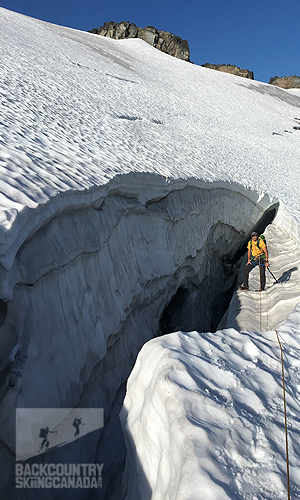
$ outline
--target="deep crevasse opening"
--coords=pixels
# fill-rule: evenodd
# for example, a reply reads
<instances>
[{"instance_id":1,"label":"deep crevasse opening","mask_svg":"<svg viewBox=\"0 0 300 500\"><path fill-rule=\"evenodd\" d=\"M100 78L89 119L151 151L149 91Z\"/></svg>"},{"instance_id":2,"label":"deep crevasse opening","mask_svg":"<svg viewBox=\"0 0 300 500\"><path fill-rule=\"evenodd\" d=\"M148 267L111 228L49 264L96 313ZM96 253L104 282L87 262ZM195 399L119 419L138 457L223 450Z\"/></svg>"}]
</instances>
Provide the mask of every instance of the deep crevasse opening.
<instances>
[{"instance_id":1,"label":"deep crevasse opening","mask_svg":"<svg viewBox=\"0 0 300 500\"><path fill-rule=\"evenodd\" d=\"M227 306L236 282L239 253L252 229L265 227L276 215L278 202L237 185L222 183L207 183L196 180L171 181L159 176L139 174L123 176L109 183L105 192L95 193L92 203L74 203L37 219L37 227L33 224L16 251L3 288L3 322L0 332L2 373L1 394L2 420L3 466L9 478L14 451L13 415L15 407L104 407L105 424L96 439L83 438L70 452L73 460L79 460L81 454L104 463L102 496L107 499L118 484L125 455L118 415L124 394L126 381L143 343L169 329L196 329L203 331L215 329ZM181 301L180 314L165 314L176 297ZM81 492L72 489L70 499L81 498ZM60 460L69 460L60 448ZM9 288L12 297L7 300Z\"/></svg>"}]
</instances>

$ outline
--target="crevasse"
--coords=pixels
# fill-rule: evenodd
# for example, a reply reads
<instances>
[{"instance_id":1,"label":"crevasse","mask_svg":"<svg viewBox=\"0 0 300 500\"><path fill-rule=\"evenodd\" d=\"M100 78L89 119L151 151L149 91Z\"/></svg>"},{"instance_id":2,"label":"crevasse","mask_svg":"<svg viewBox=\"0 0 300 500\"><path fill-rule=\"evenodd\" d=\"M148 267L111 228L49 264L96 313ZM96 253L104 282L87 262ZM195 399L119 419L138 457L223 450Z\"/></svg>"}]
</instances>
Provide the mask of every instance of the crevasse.
<instances>
[{"instance_id":1,"label":"crevasse","mask_svg":"<svg viewBox=\"0 0 300 500\"><path fill-rule=\"evenodd\" d=\"M173 181L157 175L145 174L130 174L115 178L108 185L85 195L91 201L84 203L85 193L78 193L80 202L75 203L74 192L70 197L51 201L51 207L38 206L35 216L26 221L7 254L11 263L4 273L2 302L3 322L0 330L2 375L1 392L3 466L10 477L14 450L14 407L104 407L105 425L96 442L83 438L74 451L74 459L84 449L86 454L104 461L108 472L104 477L103 497L111 493L117 484L121 466L126 452L117 416L122 402L126 381L140 349L145 342L174 326L172 320L163 326L164 311L179 290L185 290L186 297L175 320L175 327L210 331L221 317L229 294L233 292L238 268L236 254L255 224L268 224L274 217L279 203L269 197L230 183L209 183L194 179ZM114 440L120 443L117 447L110 446ZM65 459L61 448L60 459Z\"/></svg>"}]
</instances>

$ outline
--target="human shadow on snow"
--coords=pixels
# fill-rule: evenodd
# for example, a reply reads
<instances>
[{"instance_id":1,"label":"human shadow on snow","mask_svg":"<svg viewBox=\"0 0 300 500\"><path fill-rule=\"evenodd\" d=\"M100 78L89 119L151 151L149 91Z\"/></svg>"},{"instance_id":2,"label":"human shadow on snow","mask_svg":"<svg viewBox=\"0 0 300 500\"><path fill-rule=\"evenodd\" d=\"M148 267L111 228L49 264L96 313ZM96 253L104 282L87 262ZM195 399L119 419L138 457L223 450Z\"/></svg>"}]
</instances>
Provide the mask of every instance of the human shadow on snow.
<instances>
[{"instance_id":1,"label":"human shadow on snow","mask_svg":"<svg viewBox=\"0 0 300 500\"><path fill-rule=\"evenodd\" d=\"M294 267L289 270L284 272L281 277L276 280L280 283L284 283L289 281L291 277L292 273L298 270L298 267Z\"/></svg>"}]
</instances>

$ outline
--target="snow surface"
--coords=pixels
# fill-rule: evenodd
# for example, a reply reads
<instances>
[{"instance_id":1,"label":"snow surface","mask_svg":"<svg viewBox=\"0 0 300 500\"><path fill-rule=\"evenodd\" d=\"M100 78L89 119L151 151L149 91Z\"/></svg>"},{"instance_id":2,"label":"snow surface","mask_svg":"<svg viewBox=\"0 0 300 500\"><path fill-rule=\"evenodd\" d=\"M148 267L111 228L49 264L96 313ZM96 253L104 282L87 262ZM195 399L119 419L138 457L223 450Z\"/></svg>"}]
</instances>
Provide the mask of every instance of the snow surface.
<instances>
[{"instance_id":1,"label":"snow surface","mask_svg":"<svg viewBox=\"0 0 300 500\"><path fill-rule=\"evenodd\" d=\"M210 500L241 499L287 499L286 484L285 441L280 352L275 331L251 332L238 332L232 328L213 333L179 332L151 340L142 349L129 379L123 412L129 450L127 468L139 471L139 481L129 472L129 490L127 499L133 500L141 498L197 500L203 498ZM291 491L291 498L300 498L299 412L300 328L300 310L298 306L279 333L285 354L285 366L287 414L289 429L289 452ZM142 492L151 490L152 494L144 497ZM136 456L140 458L143 467L138 465Z\"/></svg>"},{"instance_id":2,"label":"snow surface","mask_svg":"<svg viewBox=\"0 0 300 500\"><path fill-rule=\"evenodd\" d=\"M73 459L104 461L103 499L112 493L110 477L118 476L123 458L116 416L122 400L124 385L141 346L158 333L160 316L180 286L191 291L182 324L199 323L206 333L175 333L149 341L141 351L128 383L122 418L128 446L127 463L123 483L115 498L172 499L278 499L286 496L286 483L280 361L273 328L278 328L284 343L287 376L289 435L291 446L291 477L293 498L300 497L298 437L299 433L299 269L300 219L299 198L300 130L300 93L195 66L162 53L140 40L118 41L44 23L0 8L1 39L0 212L1 368L1 408L0 421L2 488L7 499L13 498L14 448L14 407L103 407L106 423L98 442L86 442L73 452ZM265 212L280 203L274 222L267 230L271 267L281 284L271 286L270 276L264 294L235 292L217 333L207 333L217 289L223 285L223 258L233 256ZM79 491L72 491L66 499L82 498ZM43 490L43 499L51 499L51 490ZM258 323L260 298L262 302L262 318Z\"/></svg>"},{"instance_id":3,"label":"snow surface","mask_svg":"<svg viewBox=\"0 0 300 500\"><path fill-rule=\"evenodd\" d=\"M86 189L106 182L116 175L132 172L153 172L172 178L184 178L195 177L210 181L218 180L236 182L252 189L270 193L288 205L290 210L299 219L298 188L299 178L299 133L292 128L300 117L300 97L290 92L265 84L195 66L162 53L140 40L118 41L41 22L1 9L1 45L5 55L1 60L1 148L0 152L2 189L1 194L1 227L9 243L30 216L28 210L13 232L14 221L23 207L35 208L61 193ZM2 252L8 251L6 244Z\"/></svg>"}]
</instances>

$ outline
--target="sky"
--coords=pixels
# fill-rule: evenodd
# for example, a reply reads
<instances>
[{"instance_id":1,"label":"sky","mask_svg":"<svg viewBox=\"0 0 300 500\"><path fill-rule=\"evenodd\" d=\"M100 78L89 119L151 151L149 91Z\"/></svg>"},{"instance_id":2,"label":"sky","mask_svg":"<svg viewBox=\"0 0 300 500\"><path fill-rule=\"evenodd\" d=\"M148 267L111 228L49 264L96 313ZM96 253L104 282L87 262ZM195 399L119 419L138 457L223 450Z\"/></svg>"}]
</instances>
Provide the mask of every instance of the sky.
<instances>
[{"instance_id":1,"label":"sky","mask_svg":"<svg viewBox=\"0 0 300 500\"><path fill-rule=\"evenodd\" d=\"M0 0L0 6L33 17L53 23L86 31L93 28L102 26L106 21L131 21L141 28L151 24L159 30L169 31L189 42L192 62L199 65L207 62L217 64L234 64L242 68L252 70L256 80L267 82L274 76L300 75L299 41L300 21L300 0L254 0L250 1L240 0L188 0L184 2L176 0L153 0L149 2L138 0L115 0L105 1L83 0Z\"/></svg>"}]
</instances>

